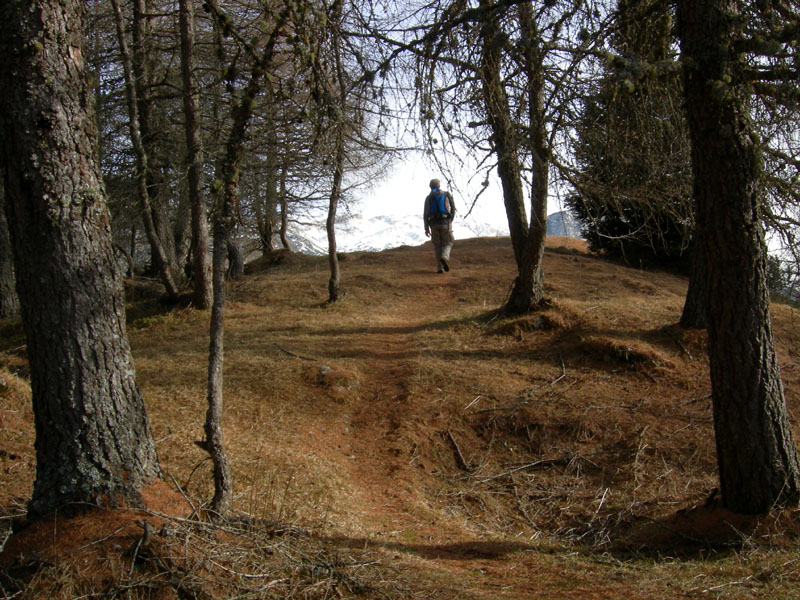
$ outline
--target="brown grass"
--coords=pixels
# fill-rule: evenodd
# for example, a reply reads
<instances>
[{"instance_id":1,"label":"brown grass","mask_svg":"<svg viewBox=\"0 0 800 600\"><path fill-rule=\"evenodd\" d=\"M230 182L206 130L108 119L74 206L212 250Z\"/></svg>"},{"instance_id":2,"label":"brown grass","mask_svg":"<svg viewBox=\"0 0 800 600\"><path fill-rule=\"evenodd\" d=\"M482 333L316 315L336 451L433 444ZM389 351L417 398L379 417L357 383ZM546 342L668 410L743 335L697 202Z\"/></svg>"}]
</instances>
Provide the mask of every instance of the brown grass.
<instances>
[{"instance_id":1,"label":"brown grass","mask_svg":"<svg viewBox=\"0 0 800 600\"><path fill-rule=\"evenodd\" d=\"M626 268L588 255L581 241L551 238L544 261L548 304L532 315L507 320L496 316L515 274L508 239L458 240L449 275L434 274L430 246L346 255L342 265L346 298L340 304L326 306L326 259L277 253L248 267L248 274L232 286L226 321L224 432L234 471L235 509L231 523L213 528L194 516L211 495L211 464L194 442L203 435L208 313L160 306L147 285L130 286L129 333L159 455L171 492L149 498L149 512L123 511L123 516L87 515L76 526L84 536L68 535L69 525L45 526L47 543L26 529L8 539L1 557L6 594L24 597L204 597L667 598L793 598L800 573L797 514L788 510L755 520L725 513L710 496L717 483L704 333L676 328L687 281L670 274ZM5 524L22 512L34 478L31 419L23 346L2 344L0 380L0 466L8 472L0 489ZM773 306L775 333L793 428L797 432L799 327L792 307ZM159 531L143 554L131 555L146 519Z\"/></svg>"}]
</instances>

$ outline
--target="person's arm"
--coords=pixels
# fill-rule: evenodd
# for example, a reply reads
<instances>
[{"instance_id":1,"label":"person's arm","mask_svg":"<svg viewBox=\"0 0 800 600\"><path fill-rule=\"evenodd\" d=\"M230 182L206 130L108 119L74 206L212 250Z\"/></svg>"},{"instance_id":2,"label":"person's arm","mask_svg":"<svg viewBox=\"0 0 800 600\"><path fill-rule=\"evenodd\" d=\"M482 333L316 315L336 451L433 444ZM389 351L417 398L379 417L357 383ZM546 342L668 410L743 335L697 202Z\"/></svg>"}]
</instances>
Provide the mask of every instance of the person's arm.
<instances>
[{"instance_id":1,"label":"person's arm","mask_svg":"<svg viewBox=\"0 0 800 600\"><path fill-rule=\"evenodd\" d=\"M451 220L453 220L456 213L456 208L452 194L450 192L446 192L447 197L450 205L449 218Z\"/></svg>"}]
</instances>

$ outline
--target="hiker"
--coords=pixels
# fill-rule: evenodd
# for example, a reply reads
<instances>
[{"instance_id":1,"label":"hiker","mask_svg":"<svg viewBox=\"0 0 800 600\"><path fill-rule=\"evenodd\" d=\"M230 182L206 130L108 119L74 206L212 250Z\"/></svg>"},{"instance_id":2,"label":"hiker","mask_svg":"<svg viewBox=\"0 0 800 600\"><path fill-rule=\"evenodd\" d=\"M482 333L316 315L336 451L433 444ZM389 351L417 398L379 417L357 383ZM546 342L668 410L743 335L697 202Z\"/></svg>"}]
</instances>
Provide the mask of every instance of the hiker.
<instances>
[{"instance_id":1,"label":"hiker","mask_svg":"<svg viewBox=\"0 0 800 600\"><path fill-rule=\"evenodd\" d=\"M432 238L437 265L437 273L442 273L450 270L449 262L450 254L454 241L452 230L452 222L456 211L452 194L447 191L440 191L440 183L438 179L432 179L429 184L431 191L425 200L424 213L425 235Z\"/></svg>"}]
</instances>

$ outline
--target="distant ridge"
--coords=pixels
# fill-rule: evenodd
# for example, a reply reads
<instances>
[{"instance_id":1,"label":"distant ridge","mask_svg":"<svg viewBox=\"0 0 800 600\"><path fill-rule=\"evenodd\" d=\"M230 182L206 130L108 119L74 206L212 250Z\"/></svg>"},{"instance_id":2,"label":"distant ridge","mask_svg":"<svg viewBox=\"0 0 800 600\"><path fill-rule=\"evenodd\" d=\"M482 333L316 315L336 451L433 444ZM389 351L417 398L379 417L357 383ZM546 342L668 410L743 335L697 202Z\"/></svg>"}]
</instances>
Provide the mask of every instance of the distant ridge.
<instances>
[{"instance_id":1,"label":"distant ridge","mask_svg":"<svg viewBox=\"0 0 800 600\"><path fill-rule=\"evenodd\" d=\"M549 215L547 219L547 236L554 236L568 237L582 239L579 223L575 217L568 211L561 211Z\"/></svg>"}]
</instances>

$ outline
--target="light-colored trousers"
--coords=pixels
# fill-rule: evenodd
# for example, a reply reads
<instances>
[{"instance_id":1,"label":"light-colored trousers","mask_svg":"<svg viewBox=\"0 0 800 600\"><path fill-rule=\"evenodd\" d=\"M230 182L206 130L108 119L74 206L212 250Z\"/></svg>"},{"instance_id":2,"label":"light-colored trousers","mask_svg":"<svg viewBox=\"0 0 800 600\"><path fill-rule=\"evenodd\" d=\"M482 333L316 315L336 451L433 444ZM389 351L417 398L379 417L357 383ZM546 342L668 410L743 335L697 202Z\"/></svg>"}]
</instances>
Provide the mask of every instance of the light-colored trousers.
<instances>
[{"instance_id":1,"label":"light-colored trousers","mask_svg":"<svg viewBox=\"0 0 800 600\"><path fill-rule=\"evenodd\" d=\"M449 261L450 252L454 243L454 237L452 231L452 221L447 220L439 223L434 222L430 224L431 234L431 238L434 248L437 268L441 268L438 263L442 258Z\"/></svg>"}]
</instances>

